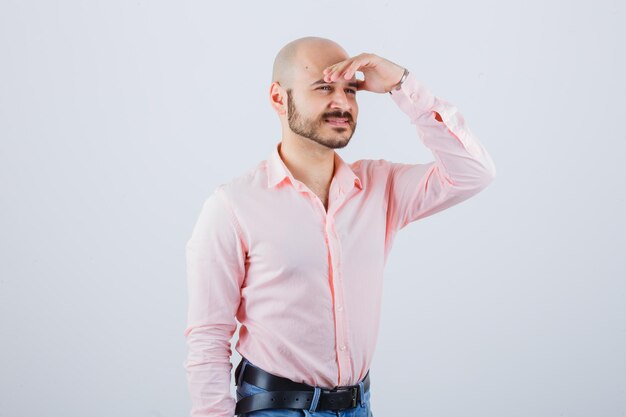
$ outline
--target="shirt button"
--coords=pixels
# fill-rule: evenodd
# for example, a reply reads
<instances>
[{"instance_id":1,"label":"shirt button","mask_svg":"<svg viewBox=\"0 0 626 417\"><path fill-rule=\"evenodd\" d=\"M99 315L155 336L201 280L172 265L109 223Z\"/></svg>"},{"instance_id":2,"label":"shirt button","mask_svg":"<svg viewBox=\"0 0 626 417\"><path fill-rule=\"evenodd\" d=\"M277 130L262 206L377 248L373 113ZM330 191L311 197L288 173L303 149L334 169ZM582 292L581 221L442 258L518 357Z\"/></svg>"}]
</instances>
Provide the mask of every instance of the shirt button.
<instances>
[{"instance_id":1,"label":"shirt button","mask_svg":"<svg viewBox=\"0 0 626 417\"><path fill-rule=\"evenodd\" d=\"M342 306L338 306L337 309L338 311L342 311L343 309L343 307Z\"/></svg>"},{"instance_id":2,"label":"shirt button","mask_svg":"<svg viewBox=\"0 0 626 417\"><path fill-rule=\"evenodd\" d=\"M339 348L343 351L347 350L346 349L346 346L344 345L343 345Z\"/></svg>"},{"instance_id":3,"label":"shirt button","mask_svg":"<svg viewBox=\"0 0 626 417\"><path fill-rule=\"evenodd\" d=\"M411 93L410 96L411 99L415 101L419 100L418 99L418 95L415 93Z\"/></svg>"}]
</instances>

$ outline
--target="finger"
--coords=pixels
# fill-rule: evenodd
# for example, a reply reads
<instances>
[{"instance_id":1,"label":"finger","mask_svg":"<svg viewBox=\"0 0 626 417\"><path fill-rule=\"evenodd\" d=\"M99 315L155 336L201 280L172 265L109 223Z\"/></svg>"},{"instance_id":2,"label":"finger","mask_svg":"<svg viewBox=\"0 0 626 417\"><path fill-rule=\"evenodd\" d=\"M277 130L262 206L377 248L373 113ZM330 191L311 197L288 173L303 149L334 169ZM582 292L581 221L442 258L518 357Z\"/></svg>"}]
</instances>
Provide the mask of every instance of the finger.
<instances>
[{"instance_id":1,"label":"finger","mask_svg":"<svg viewBox=\"0 0 626 417\"><path fill-rule=\"evenodd\" d=\"M334 68L336 64L332 64L334 65L331 65L327 67L323 70L323 74L325 75L330 72Z\"/></svg>"},{"instance_id":2,"label":"finger","mask_svg":"<svg viewBox=\"0 0 626 417\"><path fill-rule=\"evenodd\" d=\"M347 65L342 74L344 79L348 80L352 78L362 65L362 60L356 59L355 59L348 65Z\"/></svg>"},{"instance_id":3,"label":"finger","mask_svg":"<svg viewBox=\"0 0 626 417\"><path fill-rule=\"evenodd\" d=\"M323 70L324 78L327 79L334 73L345 60L336 63L327 67Z\"/></svg>"},{"instance_id":4,"label":"finger","mask_svg":"<svg viewBox=\"0 0 626 417\"><path fill-rule=\"evenodd\" d=\"M349 80L350 79L354 76L356 72L361 66L361 61L357 60L355 60L347 69L344 75L344 78Z\"/></svg>"},{"instance_id":5,"label":"finger","mask_svg":"<svg viewBox=\"0 0 626 417\"><path fill-rule=\"evenodd\" d=\"M357 71L360 71L364 74L374 65L368 55L363 54L363 56L356 60L348 71L349 73L346 74L346 79L352 78Z\"/></svg>"},{"instance_id":6,"label":"finger","mask_svg":"<svg viewBox=\"0 0 626 417\"><path fill-rule=\"evenodd\" d=\"M340 64L345 61L340 61L335 63L331 65L330 65L323 70L323 74L326 74L332 71L333 70Z\"/></svg>"},{"instance_id":7,"label":"finger","mask_svg":"<svg viewBox=\"0 0 626 417\"><path fill-rule=\"evenodd\" d=\"M344 72L354 61L351 59L349 59L336 64L336 68L329 74L331 78L331 81L334 81L340 77Z\"/></svg>"},{"instance_id":8,"label":"finger","mask_svg":"<svg viewBox=\"0 0 626 417\"><path fill-rule=\"evenodd\" d=\"M336 65L333 65L328 67L322 72L324 73L323 77L325 81L329 82L331 79L332 74L334 73L336 69Z\"/></svg>"}]
</instances>

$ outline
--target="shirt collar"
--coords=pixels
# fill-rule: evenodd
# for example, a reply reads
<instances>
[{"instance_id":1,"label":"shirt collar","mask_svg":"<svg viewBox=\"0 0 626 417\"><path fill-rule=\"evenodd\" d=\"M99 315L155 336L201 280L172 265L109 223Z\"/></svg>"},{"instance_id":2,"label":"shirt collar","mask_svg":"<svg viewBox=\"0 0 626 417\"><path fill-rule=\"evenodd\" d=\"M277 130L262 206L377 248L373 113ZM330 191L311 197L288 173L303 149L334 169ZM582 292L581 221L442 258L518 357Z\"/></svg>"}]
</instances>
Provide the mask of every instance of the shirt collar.
<instances>
[{"instance_id":1,"label":"shirt collar","mask_svg":"<svg viewBox=\"0 0 626 417\"><path fill-rule=\"evenodd\" d=\"M268 180L268 187L275 187L287 177L293 185L297 184L293 176L284 163L279 153L281 142L278 142L273 148L267 160L268 172L267 170ZM362 190L361 180L344 160L339 156L337 152L334 152L335 158L335 166L334 179L339 182L340 188L347 192L355 186Z\"/></svg>"}]
</instances>

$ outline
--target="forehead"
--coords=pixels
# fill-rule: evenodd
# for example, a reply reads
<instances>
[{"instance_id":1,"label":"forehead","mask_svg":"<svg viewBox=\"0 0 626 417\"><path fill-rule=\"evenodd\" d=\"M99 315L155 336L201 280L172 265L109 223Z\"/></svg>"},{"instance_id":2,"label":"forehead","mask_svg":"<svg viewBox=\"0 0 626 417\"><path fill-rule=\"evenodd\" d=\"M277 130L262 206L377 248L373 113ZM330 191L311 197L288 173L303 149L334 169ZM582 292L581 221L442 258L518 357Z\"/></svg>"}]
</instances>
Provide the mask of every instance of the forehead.
<instances>
[{"instance_id":1,"label":"forehead","mask_svg":"<svg viewBox=\"0 0 626 417\"><path fill-rule=\"evenodd\" d=\"M295 77L298 82L306 82L310 83L319 79L323 76L323 70L327 67L349 58L349 56L342 50L338 48L330 46L318 46L309 48L300 53L294 64L294 73Z\"/></svg>"}]
</instances>

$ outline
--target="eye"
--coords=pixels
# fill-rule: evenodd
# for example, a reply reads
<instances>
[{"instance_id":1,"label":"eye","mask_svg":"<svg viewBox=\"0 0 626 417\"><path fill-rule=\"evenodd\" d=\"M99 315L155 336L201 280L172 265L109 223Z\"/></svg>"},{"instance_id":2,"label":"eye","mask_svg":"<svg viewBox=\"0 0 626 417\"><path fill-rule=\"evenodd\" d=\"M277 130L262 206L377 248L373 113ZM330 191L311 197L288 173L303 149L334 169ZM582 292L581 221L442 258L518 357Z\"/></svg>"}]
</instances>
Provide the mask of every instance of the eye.
<instances>
[{"instance_id":1,"label":"eye","mask_svg":"<svg viewBox=\"0 0 626 417\"><path fill-rule=\"evenodd\" d=\"M354 95L356 95L357 91L355 89L349 88L350 89L346 89L346 91ZM330 86L323 86L318 88L319 89L324 89L329 88L327 89L332 89L332 87Z\"/></svg>"}]
</instances>

